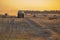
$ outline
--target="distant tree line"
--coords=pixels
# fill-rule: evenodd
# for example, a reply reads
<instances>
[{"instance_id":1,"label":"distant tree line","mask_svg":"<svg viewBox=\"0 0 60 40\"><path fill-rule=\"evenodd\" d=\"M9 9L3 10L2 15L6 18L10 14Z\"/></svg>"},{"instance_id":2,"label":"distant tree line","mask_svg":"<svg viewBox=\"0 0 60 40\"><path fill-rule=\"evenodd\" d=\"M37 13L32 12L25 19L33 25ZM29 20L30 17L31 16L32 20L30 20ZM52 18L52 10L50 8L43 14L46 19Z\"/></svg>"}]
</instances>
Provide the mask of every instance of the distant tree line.
<instances>
[{"instance_id":1,"label":"distant tree line","mask_svg":"<svg viewBox=\"0 0 60 40\"><path fill-rule=\"evenodd\" d=\"M23 12L26 13L56 13L60 14L60 10L56 10L46 11L47 10L43 11L31 11L27 10Z\"/></svg>"}]
</instances>

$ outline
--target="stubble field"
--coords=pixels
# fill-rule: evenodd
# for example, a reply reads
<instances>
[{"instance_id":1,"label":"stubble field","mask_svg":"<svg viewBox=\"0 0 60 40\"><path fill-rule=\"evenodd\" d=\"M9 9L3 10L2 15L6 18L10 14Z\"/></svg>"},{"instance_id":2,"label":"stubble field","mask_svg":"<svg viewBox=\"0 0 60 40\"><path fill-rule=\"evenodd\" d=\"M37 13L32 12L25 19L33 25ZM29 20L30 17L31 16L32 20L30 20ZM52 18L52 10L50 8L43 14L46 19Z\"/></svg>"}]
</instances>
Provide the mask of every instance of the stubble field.
<instances>
[{"instance_id":1,"label":"stubble field","mask_svg":"<svg viewBox=\"0 0 60 40\"><path fill-rule=\"evenodd\" d=\"M33 17L31 18L27 18L21 19L23 18L19 19L21 18L0 18L0 40L60 40L60 19L49 20L49 19L45 17L40 17L38 18L34 17L36 18Z\"/></svg>"}]
</instances>

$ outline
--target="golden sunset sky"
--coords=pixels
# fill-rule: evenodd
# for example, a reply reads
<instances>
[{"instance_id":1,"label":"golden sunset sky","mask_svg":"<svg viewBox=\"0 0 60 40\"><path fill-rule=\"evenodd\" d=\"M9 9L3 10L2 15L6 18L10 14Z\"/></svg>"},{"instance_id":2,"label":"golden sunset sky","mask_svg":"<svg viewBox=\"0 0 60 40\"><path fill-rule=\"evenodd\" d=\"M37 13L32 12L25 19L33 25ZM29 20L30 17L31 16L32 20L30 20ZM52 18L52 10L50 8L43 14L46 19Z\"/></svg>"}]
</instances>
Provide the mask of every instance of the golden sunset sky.
<instances>
[{"instance_id":1,"label":"golden sunset sky","mask_svg":"<svg viewBox=\"0 0 60 40\"><path fill-rule=\"evenodd\" d=\"M60 10L60 0L0 0L0 14L8 13L10 15L16 15L18 10Z\"/></svg>"}]
</instances>

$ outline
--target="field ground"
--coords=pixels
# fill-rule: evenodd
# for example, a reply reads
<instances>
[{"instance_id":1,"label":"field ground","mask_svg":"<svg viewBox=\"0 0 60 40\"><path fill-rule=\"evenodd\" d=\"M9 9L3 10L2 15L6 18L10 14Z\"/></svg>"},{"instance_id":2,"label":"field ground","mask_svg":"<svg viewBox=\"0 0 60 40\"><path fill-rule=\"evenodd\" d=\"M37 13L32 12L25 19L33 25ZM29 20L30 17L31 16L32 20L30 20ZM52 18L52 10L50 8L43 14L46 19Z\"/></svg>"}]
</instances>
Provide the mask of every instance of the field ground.
<instances>
[{"instance_id":1,"label":"field ground","mask_svg":"<svg viewBox=\"0 0 60 40\"><path fill-rule=\"evenodd\" d=\"M49 20L48 18L42 17L44 18L40 17L42 18L27 18L21 19L23 18L19 19L21 18L0 18L0 40L60 40L60 19Z\"/></svg>"},{"instance_id":2,"label":"field ground","mask_svg":"<svg viewBox=\"0 0 60 40\"><path fill-rule=\"evenodd\" d=\"M36 25L40 25L43 29L47 29L52 32L52 36L51 37L55 40L60 40L60 18L56 19L50 20L46 17L42 17L40 18L28 18L31 20L35 22L36 23L38 24ZM53 38L58 38L56 39Z\"/></svg>"}]
</instances>

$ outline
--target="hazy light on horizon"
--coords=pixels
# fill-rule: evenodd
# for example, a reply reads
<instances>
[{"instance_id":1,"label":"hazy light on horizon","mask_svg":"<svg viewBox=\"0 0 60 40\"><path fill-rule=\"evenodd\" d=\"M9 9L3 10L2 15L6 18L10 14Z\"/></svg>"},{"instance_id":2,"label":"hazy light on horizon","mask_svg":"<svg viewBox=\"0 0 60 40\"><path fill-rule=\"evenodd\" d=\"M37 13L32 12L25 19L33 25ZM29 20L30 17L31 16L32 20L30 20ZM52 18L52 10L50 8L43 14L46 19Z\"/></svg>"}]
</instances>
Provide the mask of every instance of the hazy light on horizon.
<instances>
[{"instance_id":1,"label":"hazy light on horizon","mask_svg":"<svg viewBox=\"0 0 60 40\"><path fill-rule=\"evenodd\" d=\"M6 13L6 12L10 14L11 15L16 15L17 11L20 10L60 10L60 0L0 0L0 15L2 13Z\"/></svg>"}]
</instances>

